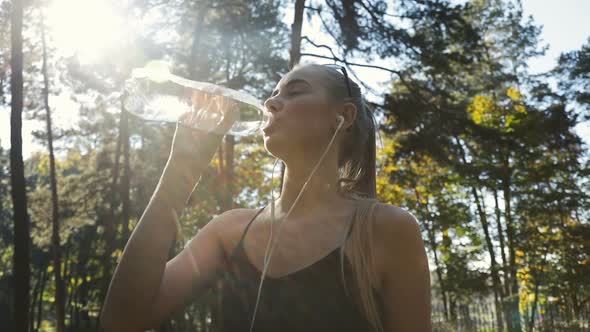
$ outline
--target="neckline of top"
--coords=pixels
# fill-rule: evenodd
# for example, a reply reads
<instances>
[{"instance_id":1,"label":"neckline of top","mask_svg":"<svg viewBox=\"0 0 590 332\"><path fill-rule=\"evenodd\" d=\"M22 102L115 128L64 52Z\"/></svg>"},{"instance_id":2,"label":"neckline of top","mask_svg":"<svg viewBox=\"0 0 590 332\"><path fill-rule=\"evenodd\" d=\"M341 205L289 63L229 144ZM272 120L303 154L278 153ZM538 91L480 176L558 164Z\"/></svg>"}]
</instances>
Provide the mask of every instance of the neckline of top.
<instances>
[{"instance_id":1,"label":"neckline of top","mask_svg":"<svg viewBox=\"0 0 590 332\"><path fill-rule=\"evenodd\" d=\"M296 275L298 275L318 265L325 260L326 260L342 249L344 244L340 244L340 245L328 252L328 253L306 265L288 273L280 276L271 276L266 273L264 278L278 281L286 279L290 279ZM234 260L236 256L236 251L239 250L242 257L246 262L248 266L260 276L263 272L254 264L253 264L245 249L243 244L245 236L250 226L259 214L263 211L266 205L260 208L246 226L237 246L234 250L230 257ZM350 236L352 229L354 219L357 213L358 206L356 206L347 226L346 233L346 239ZM347 259L346 254L343 253L345 261Z\"/></svg>"},{"instance_id":2,"label":"neckline of top","mask_svg":"<svg viewBox=\"0 0 590 332\"><path fill-rule=\"evenodd\" d=\"M267 273L265 275L265 279L269 280L278 281L293 279L297 276L301 275L315 268L325 261L329 259L342 249L342 246L340 245L329 252L320 258L306 265L288 273L283 275L277 276L272 276ZM248 265L250 269L254 271L259 277L263 274L258 267L253 264L245 251L243 245L239 248L242 260ZM345 254L343 258L347 259Z\"/></svg>"}]
</instances>

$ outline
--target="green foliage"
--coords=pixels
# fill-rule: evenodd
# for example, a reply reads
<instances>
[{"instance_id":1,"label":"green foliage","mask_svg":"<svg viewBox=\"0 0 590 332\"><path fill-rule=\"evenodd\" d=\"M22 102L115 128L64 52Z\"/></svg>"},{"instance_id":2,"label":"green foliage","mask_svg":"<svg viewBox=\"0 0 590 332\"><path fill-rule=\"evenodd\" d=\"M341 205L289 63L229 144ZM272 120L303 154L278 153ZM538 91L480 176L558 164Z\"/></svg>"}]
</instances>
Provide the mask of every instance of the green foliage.
<instances>
[{"instance_id":1,"label":"green foliage","mask_svg":"<svg viewBox=\"0 0 590 332\"><path fill-rule=\"evenodd\" d=\"M590 37L584 46L579 50L573 51L568 53L562 54L559 59L559 65L555 68L554 73L559 80L560 87L586 111L582 115L586 120L590 120Z\"/></svg>"},{"instance_id":2,"label":"green foliage","mask_svg":"<svg viewBox=\"0 0 590 332\"><path fill-rule=\"evenodd\" d=\"M475 298L498 298L506 319L522 315L523 322L553 306L563 313L581 313L589 301L590 239L590 168L585 147L573 129L587 114L589 102L589 45L563 55L553 75L560 87L553 90L546 79L528 75L526 62L545 51L539 44L540 27L524 16L519 0L434 1L406 0L393 2L360 0L309 2L306 11L309 18L320 18L322 29L338 43L334 53L371 63L377 57L394 77L377 105L383 146L378 152L377 192L382 201L408 209L418 218L431 263L433 296L445 304L447 319L457 319L457 312ZM131 19L147 22L125 47L112 50L97 64L80 64L75 57L62 59L50 43L51 96L68 95L78 107L72 128L56 128L57 166L62 267L67 289L67 325L75 330L92 330L116 262L120 259L124 244L150 200L168 156L174 128L128 117L128 133L122 129L120 92L132 68L144 65L148 59L163 58L172 61L174 73L247 91L264 98L288 67L289 34L283 1L225 1L171 2L149 1L114 4ZM233 168L229 169L227 155L216 154L181 217L181 236L171 254L178 252L210 219L226 209L228 193L233 207L260 207L269 200L272 157L264 149L260 136L225 141L223 149L233 149ZM31 155L25 163L31 222L33 315L41 317L39 330L54 330L54 281L50 262L51 216L48 155L43 151ZM13 232L7 152L0 149L0 247L5 249L0 256L0 308L9 307ZM25 81L27 118L43 120L38 35L39 11L28 9L26 23ZM216 296L213 289L165 324L169 331L206 330ZM9 2L0 0L0 67L8 68ZM0 107L6 107L9 71L0 70ZM129 173L124 172L124 141L129 137ZM129 180L129 207L124 206L126 176ZM42 130L34 132L38 142L44 144L47 134Z\"/></svg>"},{"instance_id":3,"label":"green foliage","mask_svg":"<svg viewBox=\"0 0 590 332\"><path fill-rule=\"evenodd\" d=\"M543 305L548 297L563 299L564 306L582 308L580 297L588 298L587 289L581 297L554 285L559 278L571 278L586 269L587 252L581 238L555 238L549 235L548 229L560 228L558 221L570 220L572 226L587 229L588 215L580 213L589 202L587 181L588 165L584 165L585 149L574 130L578 120L576 114L567 108L567 97L549 88L547 84L531 78L526 71L526 59L543 52L538 46L539 28L530 20L525 20L518 1L471 1L462 15L481 35L476 48L468 51L480 56L477 61L436 66L419 62L413 67L428 70L402 71L385 100L384 110L387 117L382 127L385 132L396 137L396 143L388 155L390 181L380 180L420 194L422 204L445 196L440 187L423 183L437 172L432 167L442 167L442 175L454 175L443 181L459 188L454 192L463 193L456 199L467 207L467 220L478 223L471 225L473 244L453 244L463 231L457 232L447 226L431 206L415 206L415 198L401 196L400 204L423 216L422 222L426 227L431 219L437 227L429 242L431 255L439 253L438 274L434 279L452 315L455 298L478 293L482 295L495 294L508 304L515 293L520 297L520 308L527 325L530 311ZM475 278L469 277L469 266L463 262L486 261L478 270L486 274ZM567 247L575 251L578 257L574 262L568 259ZM479 256L465 256L472 248L479 248ZM413 164L420 165L420 171L408 172ZM494 197L499 196L498 206L490 206ZM497 267L495 272L490 262L493 254ZM463 293L463 285L473 285L470 291ZM415 173L419 179L408 183ZM517 326L509 326L510 330L518 330ZM510 309L518 314L519 307ZM452 262L452 269L444 268Z\"/></svg>"}]
</instances>

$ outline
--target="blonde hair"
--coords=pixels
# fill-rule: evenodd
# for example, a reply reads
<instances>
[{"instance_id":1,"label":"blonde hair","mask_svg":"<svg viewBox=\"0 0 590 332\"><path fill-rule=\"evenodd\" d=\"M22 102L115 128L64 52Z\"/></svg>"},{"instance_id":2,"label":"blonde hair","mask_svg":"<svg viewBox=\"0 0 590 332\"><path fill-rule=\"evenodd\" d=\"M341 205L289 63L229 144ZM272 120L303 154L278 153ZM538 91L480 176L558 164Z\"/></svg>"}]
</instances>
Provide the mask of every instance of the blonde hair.
<instances>
[{"instance_id":1,"label":"blonde hair","mask_svg":"<svg viewBox=\"0 0 590 332\"><path fill-rule=\"evenodd\" d=\"M350 236L344 243L340 250L341 268L341 276L345 289L348 294L361 308L363 313L376 332L384 332L382 317L382 309L375 294L378 282L374 257L371 245L374 241L373 237L374 233L374 209L379 200L373 198L369 198L353 195L358 202L358 206L354 216L351 220L352 226ZM345 255L346 247L350 248L350 255L349 259L352 269L353 284L354 286L352 293L348 288L344 271Z\"/></svg>"}]
</instances>

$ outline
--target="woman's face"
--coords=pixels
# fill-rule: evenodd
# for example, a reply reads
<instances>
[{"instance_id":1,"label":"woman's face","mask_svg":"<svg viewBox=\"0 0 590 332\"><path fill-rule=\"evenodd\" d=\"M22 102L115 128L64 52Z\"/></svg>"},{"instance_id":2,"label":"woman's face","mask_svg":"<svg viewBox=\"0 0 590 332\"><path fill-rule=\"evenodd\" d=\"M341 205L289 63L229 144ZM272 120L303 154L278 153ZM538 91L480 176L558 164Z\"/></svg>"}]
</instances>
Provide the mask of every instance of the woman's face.
<instances>
[{"instance_id":1,"label":"woman's face","mask_svg":"<svg viewBox=\"0 0 590 332\"><path fill-rule=\"evenodd\" d=\"M291 155L304 153L323 148L332 135L337 123L336 103L329 97L326 73L311 66L304 66L288 73L280 80L272 94L264 103L266 109L270 114L269 124L263 129L265 147L269 152L283 160Z\"/></svg>"}]
</instances>

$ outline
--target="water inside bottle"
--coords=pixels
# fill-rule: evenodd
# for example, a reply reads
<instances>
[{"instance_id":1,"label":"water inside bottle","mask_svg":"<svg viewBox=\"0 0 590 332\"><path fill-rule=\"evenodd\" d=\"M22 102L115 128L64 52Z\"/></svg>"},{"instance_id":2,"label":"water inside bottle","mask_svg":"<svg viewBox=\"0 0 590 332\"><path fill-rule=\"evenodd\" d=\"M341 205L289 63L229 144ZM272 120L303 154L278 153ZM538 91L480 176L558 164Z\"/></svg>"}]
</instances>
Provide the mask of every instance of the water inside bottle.
<instances>
[{"instance_id":1,"label":"water inside bottle","mask_svg":"<svg viewBox=\"0 0 590 332\"><path fill-rule=\"evenodd\" d=\"M147 121L175 123L182 114L199 108L204 105L193 105L192 96L195 91L199 91L223 96L223 98L230 98L238 104L239 112L239 118L227 134L242 136L254 134L260 130L268 120L268 116L258 101L249 94L209 83L192 81L170 74L165 68L157 67L157 71L150 67L146 66L132 76L126 83L126 95L124 103L126 110ZM211 120L217 123L220 119L220 114L211 113ZM203 126L209 125L205 120Z\"/></svg>"}]
</instances>

